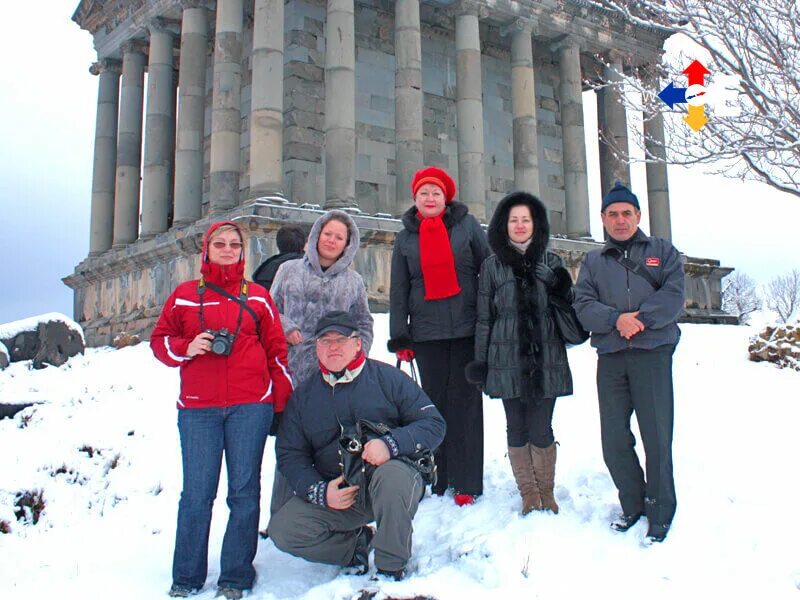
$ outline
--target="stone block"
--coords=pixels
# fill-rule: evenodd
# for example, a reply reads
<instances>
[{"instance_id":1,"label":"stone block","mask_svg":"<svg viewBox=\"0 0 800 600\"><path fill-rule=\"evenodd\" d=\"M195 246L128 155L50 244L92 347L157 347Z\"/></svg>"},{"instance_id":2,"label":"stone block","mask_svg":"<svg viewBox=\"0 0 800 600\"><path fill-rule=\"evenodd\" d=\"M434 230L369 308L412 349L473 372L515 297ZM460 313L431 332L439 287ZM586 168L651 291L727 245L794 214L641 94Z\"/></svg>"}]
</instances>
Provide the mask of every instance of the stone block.
<instances>
[{"instance_id":1,"label":"stone block","mask_svg":"<svg viewBox=\"0 0 800 600\"><path fill-rule=\"evenodd\" d=\"M559 111L558 103L555 99L546 97L541 97L541 95L538 99L538 107L545 111L550 111L554 113Z\"/></svg>"},{"instance_id":2,"label":"stone block","mask_svg":"<svg viewBox=\"0 0 800 600\"><path fill-rule=\"evenodd\" d=\"M290 61L284 64L284 74L285 78L296 77L300 79L319 83L323 83L324 79L324 69L310 63L297 61Z\"/></svg>"},{"instance_id":3,"label":"stone block","mask_svg":"<svg viewBox=\"0 0 800 600\"><path fill-rule=\"evenodd\" d=\"M325 137L324 132L319 130L295 126L284 127L284 143L288 143L297 142L310 145L324 145Z\"/></svg>"},{"instance_id":4,"label":"stone block","mask_svg":"<svg viewBox=\"0 0 800 600\"><path fill-rule=\"evenodd\" d=\"M394 110L395 108L393 99L384 96L370 95L370 108L373 110L383 112L387 114L394 114Z\"/></svg>"},{"instance_id":5,"label":"stone block","mask_svg":"<svg viewBox=\"0 0 800 600\"><path fill-rule=\"evenodd\" d=\"M322 147L318 145L294 142L290 142L288 143L284 143L284 159L296 159L314 162L322 162Z\"/></svg>"},{"instance_id":6,"label":"stone block","mask_svg":"<svg viewBox=\"0 0 800 600\"><path fill-rule=\"evenodd\" d=\"M543 149L545 161L546 160L553 163L559 163L559 164L563 162L563 151L560 149L554 149L545 147Z\"/></svg>"},{"instance_id":7,"label":"stone block","mask_svg":"<svg viewBox=\"0 0 800 600\"><path fill-rule=\"evenodd\" d=\"M303 47L312 50L317 49L317 36L307 31L294 29L287 32L285 36L285 46L288 48L295 46Z\"/></svg>"},{"instance_id":8,"label":"stone block","mask_svg":"<svg viewBox=\"0 0 800 600\"><path fill-rule=\"evenodd\" d=\"M324 131L324 115L317 113L300 110L292 110L284 113L284 126L286 127L295 126L314 129L320 131Z\"/></svg>"}]
</instances>

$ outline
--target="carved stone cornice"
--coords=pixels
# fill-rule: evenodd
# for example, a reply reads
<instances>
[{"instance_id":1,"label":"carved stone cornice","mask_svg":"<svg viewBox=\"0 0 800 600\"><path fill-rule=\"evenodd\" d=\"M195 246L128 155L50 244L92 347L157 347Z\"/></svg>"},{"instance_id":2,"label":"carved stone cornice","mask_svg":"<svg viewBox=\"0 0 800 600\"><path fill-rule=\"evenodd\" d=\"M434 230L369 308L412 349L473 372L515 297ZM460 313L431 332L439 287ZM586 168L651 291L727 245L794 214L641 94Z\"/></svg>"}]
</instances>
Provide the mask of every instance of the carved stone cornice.
<instances>
[{"instance_id":1,"label":"carved stone cornice","mask_svg":"<svg viewBox=\"0 0 800 600\"><path fill-rule=\"evenodd\" d=\"M536 35L538 32L538 19L529 17L525 18L521 17L504 26L500 27L500 35L506 37L504 36L512 35L516 33L525 32L531 35Z\"/></svg>"},{"instance_id":2,"label":"carved stone cornice","mask_svg":"<svg viewBox=\"0 0 800 600\"><path fill-rule=\"evenodd\" d=\"M208 9L208 2L205 0L178 0L179 5L183 9L200 8L204 8Z\"/></svg>"},{"instance_id":3,"label":"carved stone cornice","mask_svg":"<svg viewBox=\"0 0 800 600\"><path fill-rule=\"evenodd\" d=\"M551 52L556 53L565 48L577 46L579 52L585 50L585 42L578 36L569 33L551 44L550 47Z\"/></svg>"},{"instance_id":4,"label":"carved stone cornice","mask_svg":"<svg viewBox=\"0 0 800 600\"><path fill-rule=\"evenodd\" d=\"M454 17L467 15L476 16L479 20L487 18L489 15L489 9L485 4L479 0L459 0L447 11Z\"/></svg>"},{"instance_id":5,"label":"carved stone cornice","mask_svg":"<svg viewBox=\"0 0 800 600\"><path fill-rule=\"evenodd\" d=\"M137 53L145 55L147 48L147 44L143 40L133 39L122 44L121 49L123 56L127 53Z\"/></svg>"},{"instance_id":6,"label":"carved stone cornice","mask_svg":"<svg viewBox=\"0 0 800 600\"><path fill-rule=\"evenodd\" d=\"M104 72L110 72L120 74L122 70L122 66L121 61L114 59L106 58L97 61L90 66L89 71L91 74L97 76Z\"/></svg>"}]
</instances>

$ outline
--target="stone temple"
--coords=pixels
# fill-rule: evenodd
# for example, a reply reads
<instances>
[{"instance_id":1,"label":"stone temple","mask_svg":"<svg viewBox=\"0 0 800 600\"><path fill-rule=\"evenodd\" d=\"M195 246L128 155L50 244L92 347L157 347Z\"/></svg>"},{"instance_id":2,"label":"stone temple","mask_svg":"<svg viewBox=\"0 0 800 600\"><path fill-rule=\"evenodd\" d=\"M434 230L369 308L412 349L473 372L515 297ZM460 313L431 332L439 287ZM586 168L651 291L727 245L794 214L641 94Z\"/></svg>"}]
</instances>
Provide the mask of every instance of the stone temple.
<instances>
[{"instance_id":1,"label":"stone temple","mask_svg":"<svg viewBox=\"0 0 800 600\"><path fill-rule=\"evenodd\" d=\"M672 32L659 26L640 26L582 0L81 0L72 19L93 36L98 59L89 70L98 80L89 254L64 281L74 292L74 312L90 344L107 344L118 332L149 333L167 296L178 283L197 275L201 235L212 220L237 219L250 234L248 270L275 252L274 233L286 222L310 225L326 207L349 210L361 229L363 246L356 261L375 310L387 307L390 258L399 215L412 204L408 185L415 170L430 164L446 168L458 182L458 197L480 221L487 222L498 199L515 188L534 192L548 205L554 249L563 255L575 276L583 254L600 243L590 239L586 138L601 135L599 163L602 191L618 180L630 184L626 112L613 85L597 91L598 132L584 129L582 92L592 83L617 82L621 74L660 63L663 42ZM726 320L720 309L720 279L731 271L713 260L686 257L687 319L698 321ZM662 162L647 164L647 190L634 190L649 207L651 234L671 237L667 169ZM663 157L664 128L660 117L644 120L648 152Z\"/></svg>"}]
</instances>

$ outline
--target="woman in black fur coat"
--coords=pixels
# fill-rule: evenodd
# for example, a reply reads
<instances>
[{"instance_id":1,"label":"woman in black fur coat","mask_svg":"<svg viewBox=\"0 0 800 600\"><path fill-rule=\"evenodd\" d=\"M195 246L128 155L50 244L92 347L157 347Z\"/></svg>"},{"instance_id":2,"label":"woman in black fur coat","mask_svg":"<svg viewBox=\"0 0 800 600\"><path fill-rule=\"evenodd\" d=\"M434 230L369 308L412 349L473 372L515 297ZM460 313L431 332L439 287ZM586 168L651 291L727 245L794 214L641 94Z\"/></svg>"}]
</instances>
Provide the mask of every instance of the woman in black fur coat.
<instances>
[{"instance_id":1,"label":"woman in black fur coat","mask_svg":"<svg viewBox=\"0 0 800 600\"><path fill-rule=\"evenodd\" d=\"M572 378L567 358L566 345L557 323L578 323L572 306L572 280L560 256L547 250L549 230L546 208L538 198L525 192L513 192L500 201L488 227L488 240L494 254L484 261L479 277L478 312L475 340L475 360L467 365L467 379L480 386L488 396L502 399L506 413L508 452L513 472L523 500L523 515L535 510L559 511L553 494L556 457L556 445L552 428L552 419L556 397L572 394Z\"/></svg>"}]
</instances>

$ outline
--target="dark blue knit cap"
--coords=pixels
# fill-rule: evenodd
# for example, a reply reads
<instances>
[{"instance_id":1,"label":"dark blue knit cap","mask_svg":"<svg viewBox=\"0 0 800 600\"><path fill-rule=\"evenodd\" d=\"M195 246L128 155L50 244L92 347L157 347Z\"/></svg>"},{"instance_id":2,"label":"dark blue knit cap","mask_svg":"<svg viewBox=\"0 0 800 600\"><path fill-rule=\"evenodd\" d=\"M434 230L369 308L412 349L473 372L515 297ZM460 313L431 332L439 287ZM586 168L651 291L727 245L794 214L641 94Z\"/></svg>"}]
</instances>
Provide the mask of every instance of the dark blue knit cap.
<instances>
[{"instance_id":1,"label":"dark blue knit cap","mask_svg":"<svg viewBox=\"0 0 800 600\"><path fill-rule=\"evenodd\" d=\"M609 205L619 202L624 202L632 204L637 210L641 210L637 196L631 192L629 188L623 185L620 181L616 181L614 186L605 196L602 201L602 205L601 212L604 212Z\"/></svg>"}]
</instances>

